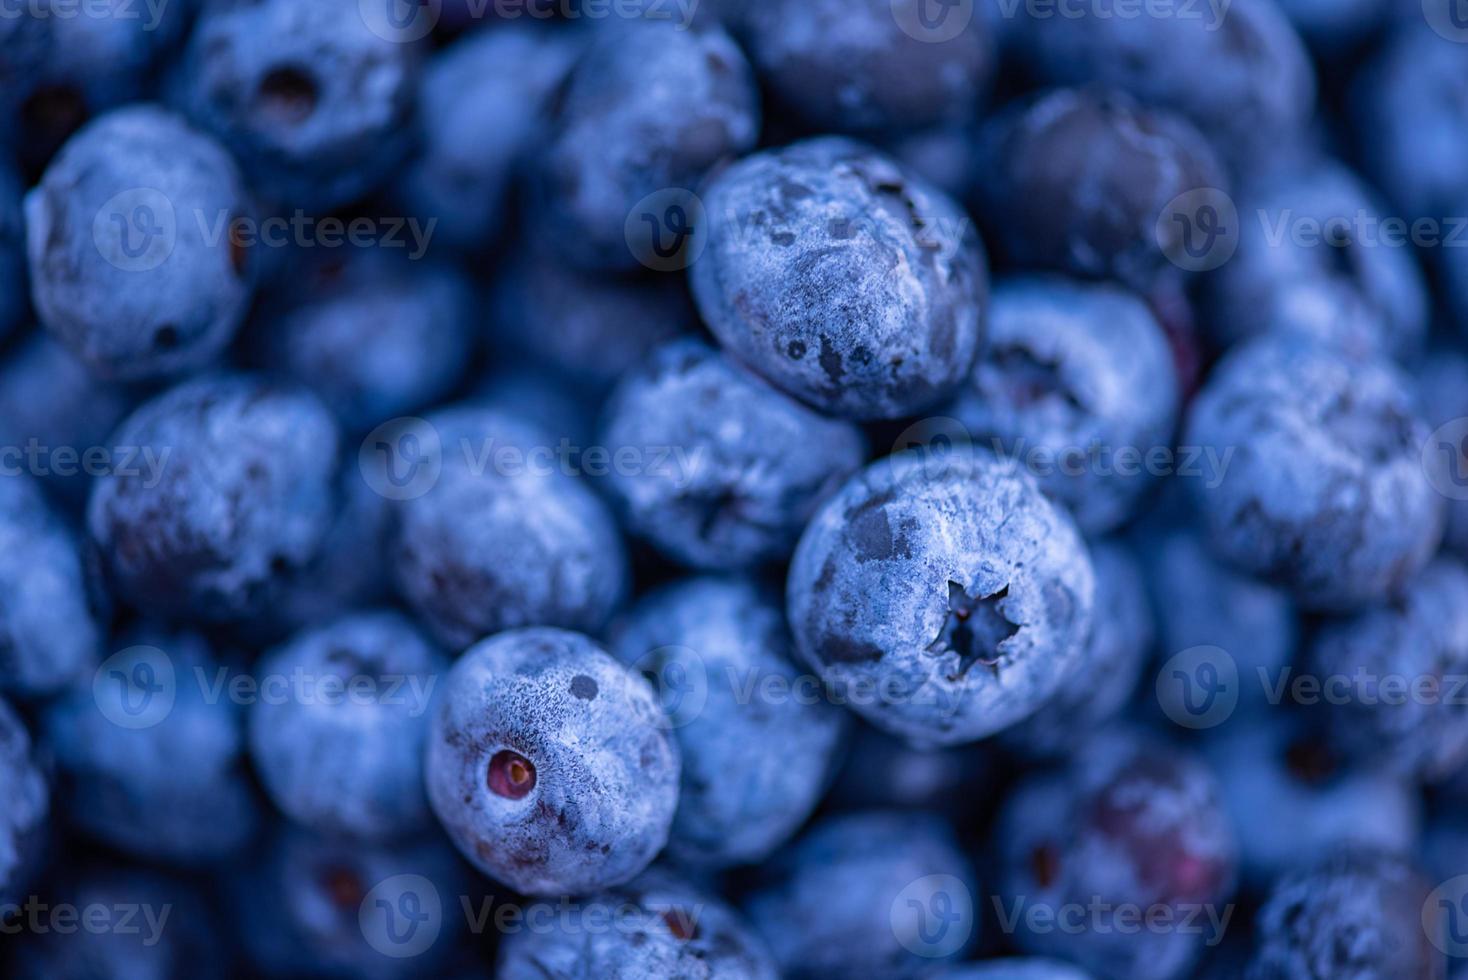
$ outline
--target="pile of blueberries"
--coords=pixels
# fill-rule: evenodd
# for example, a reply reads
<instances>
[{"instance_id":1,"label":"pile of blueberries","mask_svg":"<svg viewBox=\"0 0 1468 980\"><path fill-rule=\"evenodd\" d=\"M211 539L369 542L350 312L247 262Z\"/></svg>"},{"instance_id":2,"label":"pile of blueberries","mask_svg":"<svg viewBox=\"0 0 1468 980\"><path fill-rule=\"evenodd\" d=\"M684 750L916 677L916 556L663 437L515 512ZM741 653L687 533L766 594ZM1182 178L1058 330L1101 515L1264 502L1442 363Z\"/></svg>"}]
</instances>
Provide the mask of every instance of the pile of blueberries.
<instances>
[{"instance_id":1,"label":"pile of blueberries","mask_svg":"<svg viewBox=\"0 0 1468 980\"><path fill-rule=\"evenodd\" d=\"M1463 980L1468 969L1468 0L0 0L0 975L61 980L269 977L760 980Z\"/></svg>"}]
</instances>

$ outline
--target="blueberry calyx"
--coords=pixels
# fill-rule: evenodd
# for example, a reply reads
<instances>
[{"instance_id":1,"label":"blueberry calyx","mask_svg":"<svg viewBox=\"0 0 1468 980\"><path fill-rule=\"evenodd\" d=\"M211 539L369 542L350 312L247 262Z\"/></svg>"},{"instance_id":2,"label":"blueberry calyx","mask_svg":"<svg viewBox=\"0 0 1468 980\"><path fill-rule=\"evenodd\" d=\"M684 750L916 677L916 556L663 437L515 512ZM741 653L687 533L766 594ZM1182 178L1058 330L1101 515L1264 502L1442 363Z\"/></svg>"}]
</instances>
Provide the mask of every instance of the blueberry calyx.
<instances>
[{"instance_id":1,"label":"blueberry calyx","mask_svg":"<svg viewBox=\"0 0 1468 980\"><path fill-rule=\"evenodd\" d=\"M512 750L505 749L496 753L492 758L489 765L487 782L490 789L497 795L514 800L522 799L536 786L537 774L534 766L527 758Z\"/></svg>"}]
</instances>

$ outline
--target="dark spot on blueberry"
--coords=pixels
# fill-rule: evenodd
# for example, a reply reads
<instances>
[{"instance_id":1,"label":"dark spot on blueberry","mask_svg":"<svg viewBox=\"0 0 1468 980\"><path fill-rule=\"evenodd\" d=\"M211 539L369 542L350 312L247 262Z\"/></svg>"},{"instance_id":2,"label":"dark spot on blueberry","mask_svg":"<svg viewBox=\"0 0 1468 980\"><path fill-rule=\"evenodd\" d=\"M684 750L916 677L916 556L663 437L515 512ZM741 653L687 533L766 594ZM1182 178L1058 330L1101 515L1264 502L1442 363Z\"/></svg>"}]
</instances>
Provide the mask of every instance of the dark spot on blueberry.
<instances>
[{"instance_id":1,"label":"dark spot on blueberry","mask_svg":"<svg viewBox=\"0 0 1468 980\"><path fill-rule=\"evenodd\" d=\"M806 354L807 348L804 342L796 340L789 343L786 350L789 357L798 360L803 358Z\"/></svg>"},{"instance_id":2,"label":"dark spot on blueberry","mask_svg":"<svg viewBox=\"0 0 1468 980\"><path fill-rule=\"evenodd\" d=\"M236 215L231 220L229 228L229 257L231 266L237 275L243 275L246 269L248 256L248 247L246 239L246 223L244 217Z\"/></svg>"},{"instance_id":3,"label":"dark spot on blueberry","mask_svg":"<svg viewBox=\"0 0 1468 980\"><path fill-rule=\"evenodd\" d=\"M572 695L580 699L589 701L596 699L599 689L597 683L590 677L586 675L576 675L570 685L570 691Z\"/></svg>"},{"instance_id":4,"label":"dark spot on blueberry","mask_svg":"<svg viewBox=\"0 0 1468 980\"><path fill-rule=\"evenodd\" d=\"M286 556L279 554L275 554L270 559L269 566L271 574L278 577L286 575L291 569L291 563Z\"/></svg>"},{"instance_id":5,"label":"dark spot on blueberry","mask_svg":"<svg viewBox=\"0 0 1468 980\"><path fill-rule=\"evenodd\" d=\"M505 749L496 753L491 759L488 770L487 783L490 790L499 796L514 800L522 799L536 786L537 774L534 766L527 758L512 750Z\"/></svg>"},{"instance_id":6,"label":"dark spot on blueberry","mask_svg":"<svg viewBox=\"0 0 1468 980\"><path fill-rule=\"evenodd\" d=\"M354 909L360 906L366 894L366 890L360 877L352 868L337 865L326 869L319 879L320 884L330 900L336 907L344 909Z\"/></svg>"},{"instance_id":7,"label":"dark spot on blueberry","mask_svg":"<svg viewBox=\"0 0 1468 980\"><path fill-rule=\"evenodd\" d=\"M1285 763L1288 770L1295 778L1309 785L1319 785L1328 781L1338 769L1339 761L1322 740L1315 738L1303 738L1294 742L1287 747L1284 754Z\"/></svg>"},{"instance_id":8,"label":"dark spot on blueberry","mask_svg":"<svg viewBox=\"0 0 1468 980\"><path fill-rule=\"evenodd\" d=\"M1058 878L1060 870L1060 859L1058 850L1054 845L1047 843L1035 847L1030 854L1030 870L1037 884L1042 888L1048 888L1055 883Z\"/></svg>"},{"instance_id":9,"label":"dark spot on blueberry","mask_svg":"<svg viewBox=\"0 0 1468 980\"><path fill-rule=\"evenodd\" d=\"M153 347L160 351L169 351L177 348L180 341L179 329L173 324L165 324L156 329L153 336Z\"/></svg>"},{"instance_id":10,"label":"dark spot on blueberry","mask_svg":"<svg viewBox=\"0 0 1468 980\"><path fill-rule=\"evenodd\" d=\"M292 124L299 123L310 117L317 107L319 91L316 81L306 69L294 66L283 66L270 71L261 81L257 91L256 104L258 111L274 121Z\"/></svg>"},{"instance_id":11,"label":"dark spot on blueberry","mask_svg":"<svg viewBox=\"0 0 1468 980\"><path fill-rule=\"evenodd\" d=\"M662 919L671 934L680 941L686 942L697 938L698 932L695 918L684 908L671 908L663 912Z\"/></svg>"}]
</instances>

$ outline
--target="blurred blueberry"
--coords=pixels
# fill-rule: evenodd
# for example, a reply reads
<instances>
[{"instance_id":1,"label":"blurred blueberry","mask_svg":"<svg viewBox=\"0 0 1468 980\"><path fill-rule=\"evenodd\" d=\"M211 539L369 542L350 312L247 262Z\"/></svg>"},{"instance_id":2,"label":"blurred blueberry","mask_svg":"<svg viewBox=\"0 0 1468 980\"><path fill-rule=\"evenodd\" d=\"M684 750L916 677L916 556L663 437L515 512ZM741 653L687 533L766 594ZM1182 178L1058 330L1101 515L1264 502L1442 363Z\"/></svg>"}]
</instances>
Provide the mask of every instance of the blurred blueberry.
<instances>
[{"instance_id":1,"label":"blurred blueberry","mask_svg":"<svg viewBox=\"0 0 1468 980\"><path fill-rule=\"evenodd\" d=\"M790 838L815 808L826 788L845 730L845 714L826 703L818 685L803 685L789 658L789 636L779 604L751 582L740 579L699 578L685 580L647 594L614 628L611 651L624 663L654 680L672 722L683 760L679 802L668 850L676 861L701 868L757 863Z\"/></svg>"},{"instance_id":2,"label":"blurred blueberry","mask_svg":"<svg viewBox=\"0 0 1468 980\"><path fill-rule=\"evenodd\" d=\"M568 468L577 461L559 458L537 425L470 403L437 411L426 420L439 440L441 471L430 489L395 504L389 554L399 592L446 647L455 652L486 635L514 626L544 625L599 630L627 591L627 558L614 521L605 504Z\"/></svg>"},{"instance_id":3,"label":"blurred blueberry","mask_svg":"<svg viewBox=\"0 0 1468 980\"><path fill-rule=\"evenodd\" d=\"M51 53L52 38L49 20L44 17L27 16L19 11L12 11L12 15L0 18L0 49L6 53L0 61L0 118L7 122L5 137L0 137L6 144L15 142L11 129L18 129L18 120L10 118L31 94Z\"/></svg>"},{"instance_id":4,"label":"blurred blueberry","mask_svg":"<svg viewBox=\"0 0 1468 980\"><path fill-rule=\"evenodd\" d=\"M1216 369L1194 404L1184 443L1228 457L1214 478L1189 480L1212 551L1238 569L1278 582L1306 609L1348 609L1398 594L1435 551L1443 533L1443 500L1430 484L1419 454L1427 435L1403 378L1384 363L1353 360L1299 337L1262 337L1236 348Z\"/></svg>"},{"instance_id":5,"label":"blurred blueberry","mask_svg":"<svg viewBox=\"0 0 1468 980\"><path fill-rule=\"evenodd\" d=\"M99 627L89 600L89 582L76 533L50 509L38 484L22 472L0 477L0 609L0 689L22 700L49 696L90 670L97 662L100 642Z\"/></svg>"},{"instance_id":6,"label":"blurred blueberry","mask_svg":"<svg viewBox=\"0 0 1468 980\"><path fill-rule=\"evenodd\" d=\"M275 698L260 698L251 708L249 719L250 753L267 791L278 807L293 819L318 831L372 839L399 837L425 828L430 818L423 786L422 758L433 690L449 666L445 657L429 645L415 626L396 612L380 611L351 614L304 631L263 658L254 669L258 681L281 685Z\"/></svg>"},{"instance_id":7,"label":"blurred blueberry","mask_svg":"<svg viewBox=\"0 0 1468 980\"><path fill-rule=\"evenodd\" d=\"M691 285L704 321L727 350L781 388L823 411L851 418L893 418L918 412L952 394L971 365L983 339L987 286L984 253L971 221L957 204L868 146L840 138L821 138L750 156L721 172L703 192L709 230L706 252L691 267Z\"/></svg>"},{"instance_id":8,"label":"blurred blueberry","mask_svg":"<svg viewBox=\"0 0 1468 980\"><path fill-rule=\"evenodd\" d=\"M1453 210L1452 214L1458 216L1461 223L1448 233L1455 236L1456 246L1448 246L1440 250L1442 280L1450 310L1459 326L1459 336L1468 336L1468 207L1460 206ZM1468 199L1463 203L1468 206Z\"/></svg>"},{"instance_id":9,"label":"blurred blueberry","mask_svg":"<svg viewBox=\"0 0 1468 980\"><path fill-rule=\"evenodd\" d=\"M978 884L971 861L961 852L950 827L939 817L924 812L870 811L826 818L760 871L764 882L744 903L751 921L768 942L785 976L794 980L839 976L851 980L900 980L924 976L945 962L957 961L977 938Z\"/></svg>"},{"instance_id":10,"label":"blurred blueberry","mask_svg":"<svg viewBox=\"0 0 1468 980\"><path fill-rule=\"evenodd\" d=\"M149 104L118 109L87 125L67 142L25 201L32 294L41 322L100 375L131 379L180 374L209 364L222 352L248 309L254 274L232 235L234 223L249 216L251 206L235 165L223 148L170 112Z\"/></svg>"},{"instance_id":11,"label":"blurred blueberry","mask_svg":"<svg viewBox=\"0 0 1468 980\"><path fill-rule=\"evenodd\" d=\"M1468 472L1468 444L1463 440L1468 434L1468 354L1459 348L1440 345L1431 349L1414 368L1418 405L1427 424L1433 427L1436 444L1427 447L1432 454L1450 454L1446 460L1450 488L1461 489L1460 482ZM1446 501L1447 515L1444 547L1457 557L1468 561L1468 494L1449 496Z\"/></svg>"},{"instance_id":12,"label":"blurred blueberry","mask_svg":"<svg viewBox=\"0 0 1468 980\"><path fill-rule=\"evenodd\" d=\"M51 802L50 787L34 753L30 734L21 720L4 700L0 699L0 864L0 904L22 901L40 869L48 843Z\"/></svg>"},{"instance_id":13,"label":"blurred blueberry","mask_svg":"<svg viewBox=\"0 0 1468 980\"><path fill-rule=\"evenodd\" d=\"M1015 957L987 961L952 968L933 975L927 980L1092 980L1089 974L1072 965L1056 960L1031 957Z\"/></svg>"},{"instance_id":14,"label":"blurred blueberry","mask_svg":"<svg viewBox=\"0 0 1468 980\"><path fill-rule=\"evenodd\" d=\"M316 0L304 4L288 0L228 0L204 4L172 86L173 99L196 123L214 134L231 149L255 190L274 207L320 213L350 203L382 184L403 162L417 136L412 120L418 85L418 50L384 21L377 23L365 14L383 7L354 0Z\"/></svg>"},{"instance_id":15,"label":"blurred blueberry","mask_svg":"<svg viewBox=\"0 0 1468 980\"><path fill-rule=\"evenodd\" d=\"M897 134L884 142L884 149L906 169L957 201L966 200L972 194L975 174L981 165L980 148L977 135L969 125L950 125Z\"/></svg>"},{"instance_id":16,"label":"blurred blueberry","mask_svg":"<svg viewBox=\"0 0 1468 980\"><path fill-rule=\"evenodd\" d=\"M1390 19L1393 6L1392 0L1278 0L1279 7L1319 57L1333 57L1345 55L1364 41L1374 40Z\"/></svg>"},{"instance_id":17,"label":"blurred blueberry","mask_svg":"<svg viewBox=\"0 0 1468 980\"><path fill-rule=\"evenodd\" d=\"M995 289L990 317L990 340L950 412L967 428L976 442L1023 461L1033 453L1042 454L1045 471L1033 471L1046 494L1067 506L1084 532L1105 533L1132 517L1150 486L1155 453L1171 449L1180 393L1166 337L1144 302L1117 287L1050 278L1027 278L1003 282Z\"/></svg>"},{"instance_id":18,"label":"blurred blueberry","mask_svg":"<svg viewBox=\"0 0 1468 980\"><path fill-rule=\"evenodd\" d=\"M606 407L600 441L616 459L621 452L642 462L633 468L612 467L606 485L627 516L630 529L652 541L667 556L698 569L734 570L787 557L816 507L865 461L865 441L855 425L819 416L698 340L689 338L663 345L621 382Z\"/></svg>"},{"instance_id":19,"label":"blurred blueberry","mask_svg":"<svg viewBox=\"0 0 1468 980\"><path fill-rule=\"evenodd\" d=\"M27 280L26 245L22 200L25 189L22 179L5 157L3 144L0 144L0 342L19 328L28 313L30 288Z\"/></svg>"},{"instance_id":20,"label":"blurred blueberry","mask_svg":"<svg viewBox=\"0 0 1468 980\"><path fill-rule=\"evenodd\" d=\"M425 763L429 802L455 845L475 867L523 893L548 895L585 892L622 884L646 868L666 844L678 797L680 753L652 687L583 635L560 630L538 628L506 631L472 648L454 664L431 725Z\"/></svg>"},{"instance_id":21,"label":"blurred blueberry","mask_svg":"<svg viewBox=\"0 0 1468 980\"><path fill-rule=\"evenodd\" d=\"M835 810L888 809L924 809L942 814L958 827L974 826L998 794L993 792L997 779L995 756L984 743L945 748L914 748L903 741L865 724L855 725L845 748L845 758L827 801Z\"/></svg>"},{"instance_id":22,"label":"blurred blueberry","mask_svg":"<svg viewBox=\"0 0 1468 980\"><path fill-rule=\"evenodd\" d=\"M145 403L125 421L113 439L118 446L140 447L137 463L128 473L117 472L96 481L88 508L88 528L122 597L146 611L204 621L240 621L262 611L293 573L315 559L333 516L339 434L326 408L304 389L247 375L208 374L182 384Z\"/></svg>"},{"instance_id":23,"label":"blurred blueberry","mask_svg":"<svg viewBox=\"0 0 1468 980\"><path fill-rule=\"evenodd\" d=\"M563 437L572 446L587 447L593 438L598 403L583 386L553 370L516 360L509 362L482 375L480 383L467 400L496 413L533 421L543 432L549 443L558 444Z\"/></svg>"},{"instance_id":24,"label":"blurred blueberry","mask_svg":"<svg viewBox=\"0 0 1468 980\"><path fill-rule=\"evenodd\" d=\"M990 735L1032 714L1082 662L1092 621L1094 578L1086 546L1068 517L1044 498L1031 480L984 452L938 466L913 453L878 462L853 478L819 510L797 547L786 586L790 621L799 654L858 712L876 725L918 743L955 745Z\"/></svg>"}]
</instances>

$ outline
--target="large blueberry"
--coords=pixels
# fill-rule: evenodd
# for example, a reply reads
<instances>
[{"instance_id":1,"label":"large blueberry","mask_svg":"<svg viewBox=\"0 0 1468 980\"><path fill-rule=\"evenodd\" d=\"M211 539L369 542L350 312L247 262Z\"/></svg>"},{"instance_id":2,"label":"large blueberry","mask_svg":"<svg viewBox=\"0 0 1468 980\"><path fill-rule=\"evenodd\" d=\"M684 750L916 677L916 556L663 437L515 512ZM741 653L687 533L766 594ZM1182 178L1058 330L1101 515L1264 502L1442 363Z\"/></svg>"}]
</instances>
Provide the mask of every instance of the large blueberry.
<instances>
[{"instance_id":1,"label":"large blueberry","mask_svg":"<svg viewBox=\"0 0 1468 980\"><path fill-rule=\"evenodd\" d=\"M818 504L864 462L865 440L853 424L825 418L780 392L697 339L665 344L619 385L607 406L600 441L616 457L625 452L637 465L611 468L606 484L626 514L629 526L675 560L700 569L732 570L787 557Z\"/></svg>"},{"instance_id":2,"label":"large blueberry","mask_svg":"<svg viewBox=\"0 0 1468 980\"><path fill-rule=\"evenodd\" d=\"M254 669L257 681L276 692L253 703L249 717L250 755L273 802L291 818L316 830L364 838L390 838L419 830L430 820L423 789L422 758L434 688L448 668L447 662L400 613L384 611L351 614L303 632L261 659Z\"/></svg>"},{"instance_id":3,"label":"large blueberry","mask_svg":"<svg viewBox=\"0 0 1468 980\"><path fill-rule=\"evenodd\" d=\"M1401 376L1383 363L1354 360L1299 337L1262 337L1237 349L1217 367L1193 407L1184 443L1228 457L1216 479L1188 481L1213 551L1239 569L1278 582L1306 608L1344 609L1396 595L1429 559L1442 538L1444 508L1423 467L1419 452L1428 435Z\"/></svg>"},{"instance_id":4,"label":"large blueberry","mask_svg":"<svg viewBox=\"0 0 1468 980\"><path fill-rule=\"evenodd\" d=\"M703 319L726 349L783 389L823 411L854 418L891 418L918 412L952 393L970 368L982 342L987 296L987 274L982 246L969 219L955 202L868 146L840 138L821 138L754 155L720 172L704 193L709 237L703 254L691 267L691 284Z\"/></svg>"},{"instance_id":5,"label":"large blueberry","mask_svg":"<svg viewBox=\"0 0 1468 980\"><path fill-rule=\"evenodd\" d=\"M750 919L769 944L785 976L796 980L838 976L855 980L903 980L925 975L941 963L957 961L976 939L979 926L978 886L973 865L960 849L950 826L938 816L923 812L871 811L827 817L761 871L762 883L744 904Z\"/></svg>"},{"instance_id":6,"label":"large blueberry","mask_svg":"<svg viewBox=\"0 0 1468 980\"><path fill-rule=\"evenodd\" d=\"M34 755L31 737L24 724L5 701L0 700L0 863L0 902L17 902L22 899L34 876L40 869L48 839L51 799L48 782Z\"/></svg>"},{"instance_id":7,"label":"large blueberry","mask_svg":"<svg viewBox=\"0 0 1468 980\"><path fill-rule=\"evenodd\" d=\"M613 629L612 653L630 667L656 680L683 756L681 791L669 846L670 855L684 864L708 867L758 863L789 838L816 807L826 787L845 731L845 714L825 703L817 686L804 684L789 658L789 637L778 602L752 583L741 579L702 578L686 580L648 594Z\"/></svg>"},{"instance_id":8,"label":"large blueberry","mask_svg":"<svg viewBox=\"0 0 1468 980\"><path fill-rule=\"evenodd\" d=\"M511 627L542 625L598 630L625 594L628 576L627 560L616 525L605 504L568 469L577 463L557 455L538 427L497 411L468 404L438 411L427 420L439 442L441 466L436 482L421 495L402 500L395 508L389 551L399 592L447 647L459 651L481 637Z\"/></svg>"},{"instance_id":9,"label":"large blueberry","mask_svg":"<svg viewBox=\"0 0 1468 980\"><path fill-rule=\"evenodd\" d=\"M150 104L119 109L87 125L66 144L26 199L26 225L32 294L41 321L98 373L129 379L182 373L207 365L223 351L247 310L254 285L245 253L232 238L233 223L249 216L251 207L236 166L221 146L173 114Z\"/></svg>"},{"instance_id":10,"label":"large blueberry","mask_svg":"<svg viewBox=\"0 0 1468 980\"><path fill-rule=\"evenodd\" d=\"M431 724L425 763L429 802L455 845L478 869L527 894L579 893L622 884L644 870L666 844L678 799L680 752L652 687L584 636L561 630L538 628L503 632L472 648L454 664Z\"/></svg>"},{"instance_id":11,"label":"large blueberry","mask_svg":"<svg viewBox=\"0 0 1468 980\"><path fill-rule=\"evenodd\" d=\"M1168 340L1144 301L1114 286L1045 278L1026 278L1002 283L995 289L990 317L990 340L951 410L978 443L1029 462L1044 492L1067 506L1083 531L1096 534L1111 530L1132 516L1152 482L1150 469L1158 452L1170 450L1177 421L1179 388Z\"/></svg>"},{"instance_id":12,"label":"large blueberry","mask_svg":"<svg viewBox=\"0 0 1468 980\"><path fill-rule=\"evenodd\" d=\"M880 461L859 474L823 505L800 540L786 586L789 617L798 653L860 713L880 727L918 742L957 744L990 735L1030 715L1081 665L1092 622L1094 579L1087 548L1067 515L1043 497L1032 480L986 453L939 464L910 453Z\"/></svg>"},{"instance_id":13,"label":"large blueberry","mask_svg":"<svg viewBox=\"0 0 1468 980\"><path fill-rule=\"evenodd\" d=\"M95 482L88 508L88 528L122 597L148 611L206 621L241 620L261 611L290 575L314 559L331 522L338 456L338 430L324 406L304 389L247 375L209 374L181 384L146 403L125 421L113 439L117 445L137 448L131 465Z\"/></svg>"}]
</instances>

